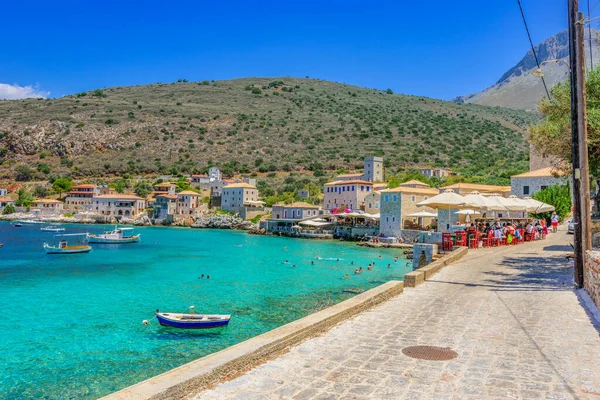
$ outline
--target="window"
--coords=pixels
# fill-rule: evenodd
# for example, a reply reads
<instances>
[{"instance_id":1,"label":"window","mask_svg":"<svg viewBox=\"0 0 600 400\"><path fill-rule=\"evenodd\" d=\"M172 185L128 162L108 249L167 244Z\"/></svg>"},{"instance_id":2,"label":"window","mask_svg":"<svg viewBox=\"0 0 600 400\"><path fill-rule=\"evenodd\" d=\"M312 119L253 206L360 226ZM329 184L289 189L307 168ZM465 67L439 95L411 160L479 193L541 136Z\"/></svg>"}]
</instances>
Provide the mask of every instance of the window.
<instances>
[{"instance_id":1,"label":"window","mask_svg":"<svg viewBox=\"0 0 600 400\"><path fill-rule=\"evenodd\" d=\"M371 208L372 208L372 203L368 203L368 207Z\"/></svg>"},{"instance_id":2,"label":"window","mask_svg":"<svg viewBox=\"0 0 600 400\"><path fill-rule=\"evenodd\" d=\"M546 185L542 185L541 188L541 190L544 190L548 187Z\"/></svg>"},{"instance_id":3,"label":"window","mask_svg":"<svg viewBox=\"0 0 600 400\"><path fill-rule=\"evenodd\" d=\"M370 187L368 185L366 188L367 193L368 192L370 191Z\"/></svg>"},{"instance_id":4,"label":"window","mask_svg":"<svg viewBox=\"0 0 600 400\"><path fill-rule=\"evenodd\" d=\"M392 222L395 222L395 217L393 217L392 220Z\"/></svg>"},{"instance_id":5,"label":"window","mask_svg":"<svg viewBox=\"0 0 600 400\"><path fill-rule=\"evenodd\" d=\"M416 200L416 196L413 195L411 198L411 202L412 200L413 204Z\"/></svg>"},{"instance_id":6,"label":"window","mask_svg":"<svg viewBox=\"0 0 600 400\"><path fill-rule=\"evenodd\" d=\"M397 198L398 199L396 194L394 194L393 197L393 202L397 202Z\"/></svg>"},{"instance_id":7,"label":"window","mask_svg":"<svg viewBox=\"0 0 600 400\"><path fill-rule=\"evenodd\" d=\"M361 185L360 188L361 191L364 191L364 185Z\"/></svg>"},{"instance_id":8,"label":"window","mask_svg":"<svg viewBox=\"0 0 600 400\"><path fill-rule=\"evenodd\" d=\"M528 195L530 193L530 189L529 186L523 186L523 193L524 195Z\"/></svg>"},{"instance_id":9,"label":"window","mask_svg":"<svg viewBox=\"0 0 600 400\"><path fill-rule=\"evenodd\" d=\"M355 191L355 187L356 186L352 185L352 191Z\"/></svg>"},{"instance_id":10,"label":"window","mask_svg":"<svg viewBox=\"0 0 600 400\"><path fill-rule=\"evenodd\" d=\"M385 202L389 202L389 195L386 194L384 197Z\"/></svg>"}]
</instances>

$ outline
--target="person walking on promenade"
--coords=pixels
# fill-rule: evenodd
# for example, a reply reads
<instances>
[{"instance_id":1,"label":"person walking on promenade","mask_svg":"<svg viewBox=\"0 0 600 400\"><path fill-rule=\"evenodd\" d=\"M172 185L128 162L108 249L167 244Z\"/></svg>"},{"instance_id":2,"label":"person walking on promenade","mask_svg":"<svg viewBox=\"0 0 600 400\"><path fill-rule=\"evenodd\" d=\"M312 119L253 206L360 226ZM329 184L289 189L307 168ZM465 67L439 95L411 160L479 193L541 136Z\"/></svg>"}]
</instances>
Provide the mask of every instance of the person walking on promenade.
<instances>
[{"instance_id":1,"label":"person walking on promenade","mask_svg":"<svg viewBox=\"0 0 600 400\"><path fill-rule=\"evenodd\" d=\"M559 221L559 217L556 212L553 212L551 219L552 230L554 234L555 232L556 234L557 230Z\"/></svg>"}]
</instances>

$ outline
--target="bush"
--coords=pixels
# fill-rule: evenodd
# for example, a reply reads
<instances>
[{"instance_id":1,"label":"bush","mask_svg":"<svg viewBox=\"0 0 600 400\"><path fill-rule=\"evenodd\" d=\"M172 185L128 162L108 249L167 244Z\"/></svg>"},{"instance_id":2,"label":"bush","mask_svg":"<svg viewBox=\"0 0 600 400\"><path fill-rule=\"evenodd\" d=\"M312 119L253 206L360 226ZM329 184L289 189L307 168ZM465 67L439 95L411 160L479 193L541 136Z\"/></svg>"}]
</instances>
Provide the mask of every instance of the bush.
<instances>
[{"instance_id":1,"label":"bush","mask_svg":"<svg viewBox=\"0 0 600 400\"><path fill-rule=\"evenodd\" d=\"M28 181L32 178L33 174L33 171L28 165L24 164L20 164L15 167L16 179L18 181Z\"/></svg>"},{"instance_id":2,"label":"bush","mask_svg":"<svg viewBox=\"0 0 600 400\"><path fill-rule=\"evenodd\" d=\"M564 185L559 184L555 184L534 194L532 197L537 200L551 205L555 207L555 210L562 221L570 215L571 209L571 199L570 188L568 184ZM536 216L538 218L544 218L549 219L551 213L544 213Z\"/></svg>"},{"instance_id":3,"label":"bush","mask_svg":"<svg viewBox=\"0 0 600 400\"><path fill-rule=\"evenodd\" d=\"M44 198L48 196L49 194L49 190L45 187L39 184L36 184L33 190L33 196L36 198Z\"/></svg>"},{"instance_id":4,"label":"bush","mask_svg":"<svg viewBox=\"0 0 600 400\"><path fill-rule=\"evenodd\" d=\"M11 204L9 204L5 206L2 213L3 215L7 215L10 214L15 213L15 209L13 205Z\"/></svg>"},{"instance_id":5,"label":"bush","mask_svg":"<svg viewBox=\"0 0 600 400\"><path fill-rule=\"evenodd\" d=\"M72 189L72 181L68 178L59 178L54 181L52 186L54 191L59 193L59 197L62 193L67 192Z\"/></svg>"},{"instance_id":6,"label":"bush","mask_svg":"<svg viewBox=\"0 0 600 400\"><path fill-rule=\"evenodd\" d=\"M262 90L258 88L253 88L255 89L252 89L251 93L257 95L258 95L262 94Z\"/></svg>"}]
</instances>

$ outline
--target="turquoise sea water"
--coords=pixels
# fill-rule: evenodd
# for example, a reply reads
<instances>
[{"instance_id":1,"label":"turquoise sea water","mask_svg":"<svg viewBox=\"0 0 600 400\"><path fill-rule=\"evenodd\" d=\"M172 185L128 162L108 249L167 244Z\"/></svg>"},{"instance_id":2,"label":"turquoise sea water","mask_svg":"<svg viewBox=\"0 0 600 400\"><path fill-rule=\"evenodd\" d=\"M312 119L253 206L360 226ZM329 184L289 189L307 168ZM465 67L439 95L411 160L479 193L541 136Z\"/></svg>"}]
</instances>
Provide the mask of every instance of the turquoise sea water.
<instances>
[{"instance_id":1,"label":"turquoise sea water","mask_svg":"<svg viewBox=\"0 0 600 400\"><path fill-rule=\"evenodd\" d=\"M410 270L400 250L363 248L350 243L256 236L244 232L151 227L136 229L142 236L142 243L130 245L94 245L92 253L72 255L46 255L42 248L42 242L52 240L53 234L40 231L40 224L15 228L10 223L0 223L0 286L0 307L4 311L0 323L0 399L40 398L57 399L96 398L260 334L352 296L341 291L348 288L369 289L392 279L400 279ZM214 331L184 331L159 326L153 314L154 310L186 312L191 304L198 313L232 313L229 327ZM65 225L67 232L100 232L111 227L94 225ZM354 268L361 266L366 270L361 275L353 275ZM376 262L374 270L366 271L369 262ZM197 279L201 274L210 275L210 279ZM151 320L149 326L142 326L143 319ZM392 259L395 255L401 257L396 264Z\"/></svg>"}]
</instances>

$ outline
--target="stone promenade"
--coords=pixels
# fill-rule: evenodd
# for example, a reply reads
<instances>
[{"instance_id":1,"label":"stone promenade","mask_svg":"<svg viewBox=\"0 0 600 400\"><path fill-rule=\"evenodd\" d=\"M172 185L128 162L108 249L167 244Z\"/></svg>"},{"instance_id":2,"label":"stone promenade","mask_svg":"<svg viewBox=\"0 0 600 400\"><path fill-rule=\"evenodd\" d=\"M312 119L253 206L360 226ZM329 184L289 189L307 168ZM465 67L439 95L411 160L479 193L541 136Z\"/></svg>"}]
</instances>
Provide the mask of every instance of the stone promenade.
<instances>
[{"instance_id":1,"label":"stone promenade","mask_svg":"<svg viewBox=\"0 0 600 400\"><path fill-rule=\"evenodd\" d=\"M539 242L515 246L472 251L458 263L448 266L426 283L339 325L322 336L307 341L287 353L211 390L195 395L195 399L549 399L600 399L600 337L597 325L582 305L580 296L572 288L572 271L564 257L573 238L563 231ZM401 351L405 346L426 345L449 347L458 353L458 357L449 361L425 361L407 357Z\"/></svg>"}]
</instances>

